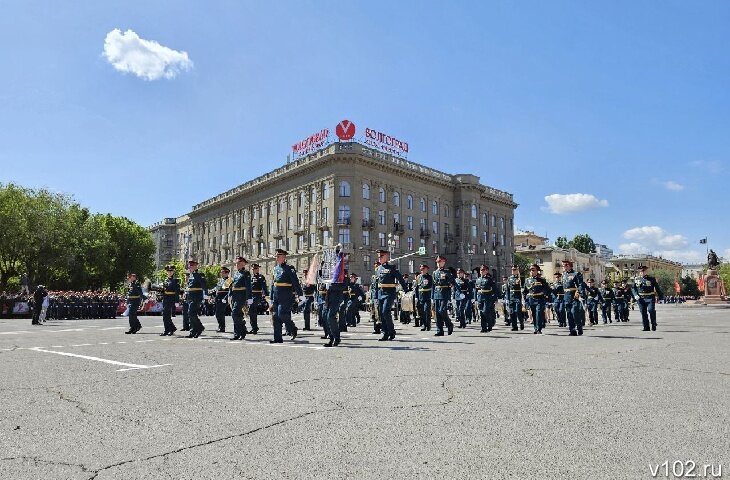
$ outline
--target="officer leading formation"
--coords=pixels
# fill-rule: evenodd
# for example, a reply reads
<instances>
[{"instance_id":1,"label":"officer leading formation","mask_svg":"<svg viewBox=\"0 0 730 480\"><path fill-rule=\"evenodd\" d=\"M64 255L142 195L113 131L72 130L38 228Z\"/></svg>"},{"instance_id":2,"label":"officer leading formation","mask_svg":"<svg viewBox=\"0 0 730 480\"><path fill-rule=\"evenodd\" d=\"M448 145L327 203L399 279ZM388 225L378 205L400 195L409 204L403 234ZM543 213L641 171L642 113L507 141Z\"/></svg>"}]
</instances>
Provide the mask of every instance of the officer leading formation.
<instances>
[{"instance_id":1,"label":"officer leading formation","mask_svg":"<svg viewBox=\"0 0 730 480\"><path fill-rule=\"evenodd\" d=\"M205 329L199 317L203 301L210 295L218 325L217 333L227 333L226 316L231 314L233 326L232 340L239 341L259 332L258 317L268 309L273 327L273 344L283 343L285 334L294 342L300 330L292 319L292 313L303 313L304 331L311 331L313 326L321 327L326 348L340 346L342 339L340 333L359 326L361 306L369 306L375 334L381 335L378 341L393 341L396 337L394 312L404 326L412 323L422 331L430 331L435 316L437 337L454 334L454 317L460 329L479 321L480 333L493 332L500 309L512 331L523 330L527 320L531 323L533 334L542 334L549 321L555 320L559 328L567 328L569 337L583 335L587 317L591 325L628 321L629 304L634 301L641 313L644 331L654 331L657 327L655 303L664 296L655 278L646 274L648 266L639 267L640 275L628 285L624 282L609 283L605 278L597 287L594 279L584 279L582 273L574 271L571 260L563 260L563 273L555 272L552 282L542 277L540 265L530 265L528 278L521 277L518 265L513 265L511 277L504 277L501 287L493 277L487 264L471 272L447 267L447 258L439 254L435 260L436 268L431 274L429 265L421 263L418 274L412 282L399 271L388 250L377 250L378 260L375 264L367 293L356 274L347 272L347 256L338 245L331 273L318 271L314 284L306 269L301 282L293 267L287 263L288 251L276 249L276 263L270 283L260 272L260 266L255 264L248 270L248 260L236 256L233 277L228 267L223 266L216 286L209 291L204 276L198 272L198 262L191 259L182 286L173 266L165 267L167 277L161 288L164 335L172 336L177 329L172 319L177 302L183 302L183 331L189 331L188 338L198 338ZM135 273L129 273L126 299L129 310L129 329L125 334L136 334L142 327L137 312L145 295ZM43 301L45 291L41 286L36 293L39 302ZM250 331L246 324L246 316L250 322Z\"/></svg>"}]
</instances>

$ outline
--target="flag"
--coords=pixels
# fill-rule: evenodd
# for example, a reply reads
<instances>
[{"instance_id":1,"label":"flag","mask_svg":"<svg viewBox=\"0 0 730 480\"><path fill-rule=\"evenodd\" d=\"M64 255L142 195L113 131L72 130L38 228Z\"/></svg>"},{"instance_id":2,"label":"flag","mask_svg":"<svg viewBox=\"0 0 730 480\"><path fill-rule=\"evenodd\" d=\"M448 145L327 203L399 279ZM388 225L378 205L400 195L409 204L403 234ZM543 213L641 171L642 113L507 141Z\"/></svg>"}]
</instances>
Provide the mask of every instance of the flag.
<instances>
[{"instance_id":1,"label":"flag","mask_svg":"<svg viewBox=\"0 0 730 480\"><path fill-rule=\"evenodd\" d=\"M698 288L702 293L704 290L704 278L705 277L701 276L700 277L698 280Z\"/></svg>"},{"instance_id":2,"label":"flag","mask_svg":"<svg viewBox=\"0 0 730 480\"><path fill-rule=\"evenodd\" d=\"M318 253L314 255L309 267L305 281L309 285L317 285L317 271L319 267L319 259L320 255Z\"/></svg>"},{"instance_id":3,"label":"flag","mask_svg":"<svg viewBox=\"0 0 730 480\"><path fill-rule=\"evenodd\" d=\"M699 242L701 244L706 244L707 242L707 238L703 238L705 239L700 239Z\"/></svg>"},{"instance_id":4,"label":"flag","mask_svg":"<svg viewBox=\"0 0 730 480\"><path fill-rule=\"evenodd\" d=\"M681 290L679 282L675 280L674 285L674 289L677 294L679 294Z\"/></svg>"},{"instance_id":5,"label":"flag","mask_svg":"<svg viewBox=\"0 0 730 480\"><path fill-rule=\"evenodd\" d=\"M336 253L337 257L334 267L332 271L332 283L344 283L345 275L345 264L344 253L340 251L341 252Z\"/></svg>"}]
</instances>

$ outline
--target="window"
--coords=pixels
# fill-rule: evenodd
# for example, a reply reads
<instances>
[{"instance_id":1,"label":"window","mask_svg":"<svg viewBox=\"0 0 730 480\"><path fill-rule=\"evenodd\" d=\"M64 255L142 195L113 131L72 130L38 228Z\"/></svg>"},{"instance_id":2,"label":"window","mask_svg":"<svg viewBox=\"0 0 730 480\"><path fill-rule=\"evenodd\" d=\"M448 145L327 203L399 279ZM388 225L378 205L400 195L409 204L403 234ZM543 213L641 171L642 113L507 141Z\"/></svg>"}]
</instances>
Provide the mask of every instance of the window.
<instances>
[{"instance_id":1,"label":"window","mask_svg":"<svg viewBox=\"0 0 730 480\"><path fill-rule=\"evenodd\" d=\"M394 192L393 195L393 205L397 207L401 206L400 205L400 195L398 192Z\"/></svg>"},{"instance_id":2,"label":"window","mask_svg":"<svg viewBox=\"0 0 730 480\"><path fill-rule=\"evenodd\" d=\"M378 213L378 220L380 225L385 225L385 211L383 210L379 210Z\"/></svg>"},{"instance_id":3,"label":"window","mask_svg":"<svg viewBox=\"0 0 730 480\"><path fill-rule=\"evenodd\" d=\"M304 227L305 223L305 214L303 213L299 213L298 216L298 220L297 224L299 228L300 228Z\"/></svg>"},{"instance_id":4,"label":"window","mask_svg":"<svg viewBox=\"0 0 730 480\"><path fill-rule=\"evenodd\" d=\"M487 224L488 226L488 213L483 213L482 216L482 224L486 226Z\"/></svg>"},{"instance_id":5,"label":"window","mask_svg":"<svg viewBox=\"0 0 730 480\"><path fill-rule=\"evenodd\" d=\"M413 274L414 272L414 262L413 260L409 260L408 263L408 270L410 274Z\"/></svg>"},{"instance_id":6,"label":"window","mask_svg":"<svg viewBox=\"0 0 730 480\"><path fill-rule=\"evenodd\" d=\"M303 236L299 236L297 239L297 249L301 251L302 250L304 249L304 243L305 237Z\"/></svg>"},{"instance_id":7,"label":"window","mask_svg":"<svg viewBox=\"0 0 730 480\"><path fill-rule=\"evenodd\" d=\"M449 225L448 223L444 223L444 231L445 235L449 236Z\"/></svg>"},{"instance_id":8,"label":"window","mask_svg":"<svg viewBox=\"0 0 730 480\"><path fill-rule=\"evenodd\" d=\"M339 185L339 196L342 197L350 197L351 195L351 188L349 182L345 181L341 181Z\"/></svg>"},{"instance_id":9,"label":"window","mask_svg":"<svg viewBox=\"0 0 730 480\"><path fill-rule=\"evenodd\" d=\"M293 217L289 216L291 217L287 217L287 230L292 230L293 228Z\"/></svg>"},{"instance_id":10,"label":"window","mask_svg":"<svg viewBox=\"0 0 730 480\"><path fill-rule=\"evenodd\" d=\"M267 224L267 234L271 234L273 230L273 222L271 221L270 220Z\"/></svg>"},{"instance_id":11,"label":"window","mask_svg":"<svg viewBox=\"0 0 730 480\"><path fill-rule=\"evenodd\" d=\"M347 205L341 205L338 209L338 223L341 224L350 224L350 207Z\"/></svg>"},{"instance_id":12,"label":"window","mask_svg":"<svg viewBox=\"0 0 730 480\"><path fill-rule=\"evenodd\" d=\"M495 233L493 233L492 238L492 242L493 246L496 246L497 244L497 234Z\"/></svg>"},{"instance_id":13,"label":"window","mask_svg":"<svg viewBox=\"0 0 730 480\"><path fill-rule=\"evenodd\" d=\"M400 249L400 236L394 236L393 238L394 242L394 246L396 249Z\"/></svg>"},{"instance_id":14,"label":"window","mask_svg":"<svg viewBox=\"0 0 730 480\"><path fill-rule=\"evenodd\" d=\"M369 221L370 219L370 208L368 207L363 207L363 220L365 221Z\"/></svg>"},{"instance_id":15,"label":"window","mask_svg":"<svg viewBox=\"0 0 730 480\"><path fill-rule=\"evenodd\" d=\"M381 232L378 233L379 243L379 247L384 247L386 246L385 233Z\"/></svg>"},{"instance_id":16,"label":"window","mask_svg":"<svg viewBox=\"0 0 730 480\"><path fill-rule=\"evenodd\" d=\"M367 230L364 230L362 233L362 242L363 246L369 246L370 244L370 237L369 233L371 233Z\"/></svg>"},{"instance_id":17,"label":"window","mask_svg":"<svg viewBox=\"0 0 730 480\"><path fill-rule=\"evenodd\" d=\"M408 237L407 240L407 247L409 251L413 251L414 250L414 246L413 237Z\"/></svg>"},{"instance_id":18,"label":"window","mask_svg":"<svg viewBox=\"0 0 730 480\"><path fill-rule=\"evenodd\" d=\"M365 270L368 270L373 267L372 266L371 261L371 257L368 255L363 255L363 264L365 268Z\"/></svg>"},{"instance_id":19,"label":"window","mask_svg":"<svg viewBox=\"0 0 730 480\"><path fill-rule=\"evenodd\" d=\"M310 192L310 203L314 204L316 202L317 192L316 188L315 187L311 187Z\"/></svg>"},{"instance_id":20,"label":"window","mask_svg":"<svg viewBox=\"0 0 730 480\"><path fill-rule=\"evenodd\" d=\"M460 218L461 216L461 210L460 206L456 206L458 207L455 207L455 216L456 218Z\"/></svg>"},{"instance_id":21,"label":"window","mask_svg":"<svg viewBox=\"0 0 730 480\"><path fill-rule=\"evenodd\" d=\"M322 241L323 246L330 246L331 244L331 238L329 229L322 232L322 237L323 243Z\"/></svg>"},{"instance_id":22,"label":"window","mask_svg":"<svg viewBox=\"0 0 730 480\"><path fill-rule=\"evenodd\" d=\"M282 219L278 219L277 222L277 231L281 231L283 226L283 221Z\"/></svg>"},{"instance_id":23,"label":"window","mask_svg":"<svg viewBox=\"0 0 730 480\"><path fill-rule=\"evenodd\" d=\"M473 219L477 219L478 217L478 212L476 204L472 204L471 207L471 218Z\"/></svg>"},{"instance_id":24,"label":"window","mask_svg":"<svg viewBox=\"0 0 730 480\"><path fill-rule=\"evenodd\" d=\"M477 226L475 225L471 225L470 229L471 231L471 238L477 238Z\"/></svg>"},{"instance_id":25,"label":"window","mask_svg":"<svg viewBox=\"0 0 730 480\"><path fill-rule=\"evenodd\" d=\"M438 222L434 221L432 223L432 233L434 234L438 234Z\"/></svg>"},{"instance_id":26,"label":"window","mask_svg":"<svg viewBox=\"0 0 730 480\"><path fill-rule=\"evenodd\" d=\"M500 230L503 230L505 226L505 221L504 217L500 217L499 219L500 223Z\"/></svg>"},{"instance_id":27,"label":"window","mask_svg":"<svg viewBox=\"0 0 730 480\"><path fill-rule=\"evenodd\" d=\"M420 219L420 228L421 232L424 232L426 229L426 220L424 219Z\"/></svg>"},{"instance_id":28,"label":"window","mask_svg":"<svg viewBox=\"0 0 730 480\"><path fill-rule=\"evenodd\" d=\"M349 244L350 242L350 229L348 228L340 228L339 231L338 241L342 244Z\"/></svg>"},{"instance_id":29,"label":"window","mask_svg":"<svg viewBox=\"0 0 730 480\"><path fill-rule=\"evenodd\" d=\"M496 227L496 217L495 215L491 215L491 225L492 227Z\"/></svg>"},{"instance_id":30,"label":"window","mask_svg":"<svg viewBox=\"0 0 730 480\"><path fill-rule=\"evenodd\" d=\"M381 187L379 190L379 201L384 203L386 201L385 198L385 190Z\"/></svg>"},{"instance_id":31,"label":"window","mask_svg":"<svg viewBox=\"0 0 730 480\"><path fill-rule=\"evenodd\" d=\"M444 217L448 218L450 213L450 210L448 205L445 205L444 208Z\"/></svg>"},{"instance_id":32,"label":"window","mask_svg":"<svg viewBox=\"0 0 730 480\"><path fill-rule=\"evenodd\" d=\"M413 230L413 217L411 216L407 216L407 227L409 230Z\"/></svg>"},{"instance_id":33,"label":"window","mask_svg":"<svg viewBox=\"0 0 730 480\"><path fill-rule=\"evenodd\" d=\"M325 200L329 199L329 185L328 183L324 183L323 188L323 192L322 196L323 200Z\"/></svg>"},{"instance_id":34,"label":"window","mask_svg":"<svg viewBox=\"0 0 730 480\"><path fill-rule=\"evenodd\" d=\"M433 254L437 254L439 253L438 246L438 242L434 240L432 244L432 252Z\"/></svg>"},{"instance_id":35,"label":"window","mask_svg":"<svg viewBox=\"0 0 730 480\"><path fill-rule=\"evenodd\" d=\"M293 202L293 198L292 196L288 196L286 200L287 200L287 209L290 210L292 209Z\"/></svg>"},{"instance_id":36,"label":"window","mask_svg":"<svg viewBox=\"0 0 730 480\"><path fill-rule=\"evenodd\" d=\"M303 191L299 193L298 200L298 207L301 208L306 202L306 195Z\"/></svg>"},{"instance_id":37,"label":"window","mask_svg":"<svg viewBox=\"0 0 730 480\"><path fill-rule=\"evenodd\" d=\"M500 239L501 240L500 244L501 246L505 246L505 235L503 234L501 234Z\"/></svg>"},{"instance_id":38,"label":"window","mask_svg":"<svg viewBox=\"0 0 730 480\"><path fill-rule=\"evenodd\" d=\"M321 224L323 225L327 225L329 220L328 219L328 207L323 207L322 209L321 220Z\"/></svg>"},{"instance_id":39,"label":"window","mask_svg":"<svg viewBox=\"0 0 730 480\"><path fill-rule=\"evenodd\" d=\"M432 201L432 214L434 215L438 215L439 211L438 204L436 200Z\"/></svg>"},{"instance_id":40,"label":"window","mask_svg":"<svg viewBox=\"0 0 730 480\"><path fill-rule=\"evenodd\" d=\"M482 240L484 244L488 243L488 232L484 231L483 233L483 237Z\"/></svg>"},{"instance_id":41,"label":"window","mask_svg":"<svg viewBox=\"0 0 730 480\"><path fill-rule=\"evenodd\" d=\"M365 183L363 183L362 186L362 198L365 199L370 199L370 188L369 184Z\"/></svg>"},{"instance_id":42,"label":"window","mask_svg":"<svg viewBox=\"0 0 730 480\"><path fill-rule=\"evenodd\" d=\"M279 200L278 207L278 212L280 213L285 211L286 209L286 199L283 198Z\"/></svg>"},{"instance_id":43,"label":"window","mask_svg":"<svg viewBox=\"0 0 730 480\"><path fill-rule=\"evenodd\" d=\"M426 202L424 198L420 198L420 203L419 201L421 211L424 212L426 212Z\"/></svg>"},{"instance_id":44,"label":"window","mask_svg":"<svg viewBox=\"0 0 730 480\"><path fill-rule=\"evenodd\" d=\"M394 213L393 216L394 227L400 227L400 217L398 213Z\"/></svg>"},{"instance_id":45,"label":"window","mask_svg":"<svg viewBox=\"0 0 730 480\"><path fill-rule=\"evenodd\" d=\"M316 211L312 210L311 212L310 210L309 221L310 225L315 225L317 224L316 217Z\"/></svg>"},{"instance_id":46,"label":"window","mask_svg":"<svg viewBox=\"0 0 730 480\"><path fill-rule=\"evenodd\" d=\"M310 233L309 240L309 245L310 247L314 247L317 243L317 237L316 233Z\"/></svg>"},{"instance_id":47,"label":"window","mask_svg":"<svg viewBox=\"0 0 730 480\"><path fill-rule=\"evenodd\" d=\"M409 194L406 198L406 206L408 209L412 209L413 207L413 197L410 195Z\"/></svg>"}]
</instances>

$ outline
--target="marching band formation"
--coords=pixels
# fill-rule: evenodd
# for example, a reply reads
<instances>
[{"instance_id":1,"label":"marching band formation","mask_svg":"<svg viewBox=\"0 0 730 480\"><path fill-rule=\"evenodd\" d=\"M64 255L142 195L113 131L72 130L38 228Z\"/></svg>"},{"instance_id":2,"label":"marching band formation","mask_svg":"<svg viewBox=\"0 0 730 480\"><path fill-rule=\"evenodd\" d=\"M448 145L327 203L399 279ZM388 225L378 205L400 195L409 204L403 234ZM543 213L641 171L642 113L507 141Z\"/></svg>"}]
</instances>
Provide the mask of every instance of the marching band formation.
<instances>
[{"instance_id":1,"label":"marching band formation","mask_svg":"<svg viewBox=\"0 0 730 480\"><path fill-rule=\"evenodd\" d=\"M292 320L292 311L301 310L304 316L304 330L311 330L311 313L316 308L318 324L323 330L326 347L338 346L341 341L340 333L358 324L360 307L367 304L370 310L375 334L381 335L380 341L393 341L396 335L393 316L394 308L402 324L410 323L412 313L415 326L430 332L435 317L435 336L451 335L454 331L453 314L460 329L473 321L480 321L481 333L487 333L495 329L498 303L501 299L505 324L513 331L524 330L526 321L531 321L534 334L542 334L548 320L556 320L559 327L567 327L570 336L582 336L587 318L591 325L599 324L598 308L604 323L628 322L630 302L639 306L645 331L657 330L655 302L663 296L655 278L646 274L647 266L639 267L640 274L629 287L625 282L615 282L612 287L605 279L596 287L593 279L585 280L580 272L574 271L571 260L563 260L563 273L555 273L552 283L542 277L539 265L530 265L528 278L522 278L517 265L512 265L512 276L503 278L501 289L491 275L487 265L480 265L477 279L470 279L472 272L447 268L445 256L436 256L436 268L431 274L429 265L422 264L414 281L410 282L391 260L389 250L378 250L369 290L365 293L356 274L347 274L345 255L338 246L327 276L320 270L314 278L305 270L301 283L293 267L286 263L287 251L276 250L276 264L270 284L259 271L259 265L253 264L249 272L246 258L236 257L233 277L227 267L222 267L219 282L209 291L203 275L198 272L198 261L190 260L183 285L174 275L174 266L165 267L168 277L159 289L163 296L163 335L172 335L177 329L172 320L177 302L183 299L183 331L189 331L188 338L197 338L205 329L198 316L200 304L209 294L214 300L219 332L226 332L225 318L229 306L233 322L233 341L239 341L259 331L257 318L263 306L268 305L274 331L271 343L282 343L284 334L295 340L299 330ZM143 294L135 273L128 277L129 334L136 334L142 327L136 314ZM246 325L246 316L250 323L250 330Z\"/></svg>"}]
</instances>

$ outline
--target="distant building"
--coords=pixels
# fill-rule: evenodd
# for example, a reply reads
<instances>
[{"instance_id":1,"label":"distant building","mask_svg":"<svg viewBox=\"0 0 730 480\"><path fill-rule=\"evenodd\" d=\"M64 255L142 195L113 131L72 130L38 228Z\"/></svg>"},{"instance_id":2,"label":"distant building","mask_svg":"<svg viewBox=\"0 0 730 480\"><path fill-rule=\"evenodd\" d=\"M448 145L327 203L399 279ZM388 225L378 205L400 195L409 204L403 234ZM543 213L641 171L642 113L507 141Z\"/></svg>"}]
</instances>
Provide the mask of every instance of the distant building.
<instances>
[{"instance_id":1,"label":"distant building","mask_svg":"<svg viewBox=\"0 0 730 480\"><path fill-rule=\"evenodd\" d=\"M552 281L554 272L563 273L562 261L566 259L573 261L574 270L582 273L585 280L592 278L599 282L606 277L605 262L595 253L585 254L573 248L565 249L550 245L542 244L535 244L536 239L541 238L548 240L544 237L540 237L530 232L529 238L520 237L523 241L518 244L518 234L515 234L515 251L525 256L532 262L541 266L543 277Z\"/></svg>"},{"instance_id":2,"label":"distant building","mask_svg":"<svg viewBox=\"0 0 730 480\"><path fill-rule=\"evenodd\" d=\"M546 245L548 241L548 237L543 237L534 233L533 231L521 231L519 230L514 233L514 241L515 247L525 247L542 245Z\"/></svg>"},{"instance_id":3,"label":"distant building","mask_svg":"<svg viewBox=\"0 0 730 480\"><path fill-rule=\"evenodd\" d=\"M687 264L682 266L681 277L690 277L695 279L699 279L705 272L706 266L705 264Z\"/></svg>"},{"instance_id":4,"label":"distant building","mask_svg":"<svg viewBox=\"0 0 730 480\"><path fill-rule=\"evenodd\" d=\"M614 251L605 245L601 244L596 244L595 246L595 250L598 255L602 258L606 260L607 260L611 259L614 255Z\"/></svg>"},{"instance_id":5,"label":"distant building","mask_svg":"<svg viewBox=\"0 0 730 480\"><path fill-rule=\"evenodd\" d=\"M615 256L610 259L612 266L609 270L613 279L624 279L633 278L638 275L638 267L644 265L649 266L649 275L652 271L659 270L666 270L672 272L676 278L682 273L683 267L680 263L646 254L638 254L636 255L621 255Z\"/></svg>"}]
</instances>

